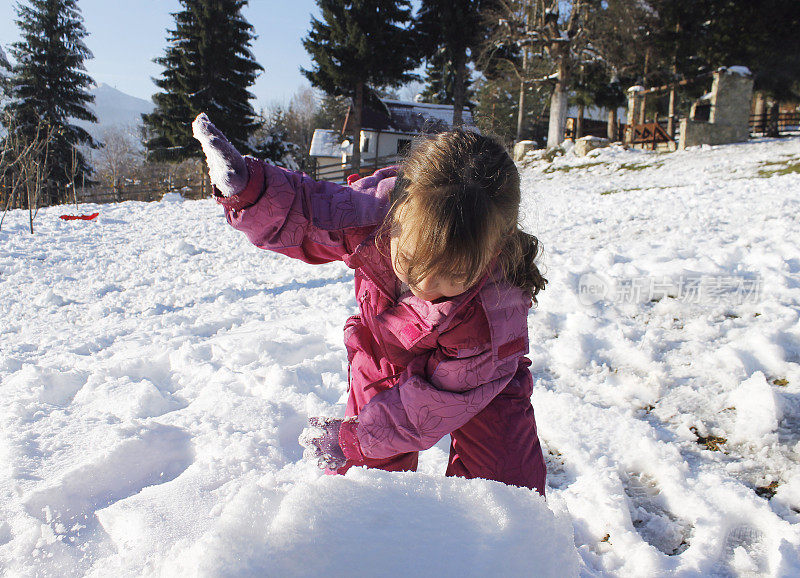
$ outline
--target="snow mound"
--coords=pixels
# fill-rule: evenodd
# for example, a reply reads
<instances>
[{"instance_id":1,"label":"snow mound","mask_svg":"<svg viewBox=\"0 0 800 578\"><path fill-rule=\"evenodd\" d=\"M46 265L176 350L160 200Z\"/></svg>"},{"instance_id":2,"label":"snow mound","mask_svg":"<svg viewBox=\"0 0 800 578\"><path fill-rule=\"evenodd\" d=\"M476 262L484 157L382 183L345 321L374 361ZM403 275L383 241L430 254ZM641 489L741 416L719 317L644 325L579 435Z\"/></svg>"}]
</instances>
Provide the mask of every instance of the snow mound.
<instances>
[{"instance_id":1,"label":"snow mound","mask_svg":"<svg viewBox=\"0 0 800 578\"><path fill-rule=\"evenodd\" d=\"M174 568L214 575L312 576L353 574L367 576L408 574L414 576L518 576L529 575L533 568L538 577L577 576L579 559L574 547L570 520L556 517L537 493L485 480L466 480L412 473L392 473L354 469L345 476L321 476L295 484L286 492L275 477L246 486L227 507L216 530L205 537L186 560ZM137 539L148 540L147 527Z\"/></svg>"},{"instance_id":2,"label":"snow mound","mask_svg":"<svg viewBox=\"0 0 800 578\"><path fill-rule=\"evenodd\" d=\"M185 199L178 193L165 193L160 201L170 203L181 202Z\"/></svg>"},{"instance_id":3,"label":"snow mound","mask_svg":"<svg viewBox=\"0 0 800 578\"><path fill-rule=\"evenodd\" d=\"M761 438L775 431L782 417L781 401L775 394L761 371L757 371L732 392L729 399L736 409L736 417L733 440L742 442L761 443Z\"/></svg>"}]
</instances>

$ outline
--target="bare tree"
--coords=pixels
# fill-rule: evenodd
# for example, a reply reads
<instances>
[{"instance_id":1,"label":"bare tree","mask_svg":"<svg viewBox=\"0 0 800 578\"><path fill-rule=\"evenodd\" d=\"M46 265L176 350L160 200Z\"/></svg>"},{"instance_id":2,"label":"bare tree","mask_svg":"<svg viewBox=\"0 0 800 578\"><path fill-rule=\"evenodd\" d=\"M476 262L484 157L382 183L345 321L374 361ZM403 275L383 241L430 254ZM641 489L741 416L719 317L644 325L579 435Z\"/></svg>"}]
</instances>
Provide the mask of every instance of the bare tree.
<instances>
[{"instance_id":1,"label":"bare tree","mask_svg":"<svg viewBox=\"0 0 800 578\"><path fill-rule=\"evenodd\" d=\"M79 171L79 151L74 145L72 148L71 156L69 164L65 168L65 175L67 179L66 187L70 189L76 208L78 208L78 200L75 181L77 174Z\"/></svg>"},{"instance_id":2,"label":"bare tree","mask_svg":"<svg viewBox=\"0 0 800 578\"><path fill-rule=\"evenodd\" d=\"M100 181L111 189L116 200L120 200L120 191L125 179L131 177L134 171L143 161L143 152L139 143L136 129L121 125L117 125L104 130L101 135L102 146L94 156L96 174Z\"/></svg>"},{"instance_id":3,"label":"bare tree","mask_svg":"<svg viewBox=\"0 0 800 578\"><path fill-rule=\"evenodd\" d=\"M289 140L298 146L294 155L299 164L301 170L308 171L312 165L312 160L310 156L310 148L320 108L319 100L314 90L309 87L302 87L292 97L285 115L285 122Z\"/></svg>"},{"instance_id":4,"label":"bare tree","mask_svg":"<svg viewBox=\"0 0 800 578\"><path fill-rule=\"evenodd\" d=\"M505 48L518 58L504 57L518 76L520 83L520 101L518 123L518 140L521 135L525 101L525 89L527 83L545 84L551 86L549 130L547 142L548 147L557 146L563 141L568 107L568 90L574 68L583 60L597 57L586 35L586 23L592 12L600 3L596 0L498 0L496 9L489 17L495 20L495 32L488 44L488 59Z\"/></svg>"},{"instance_id":5,"label":"bare tree","mask_svg":"<svg viewBox=\"0 0 800 578\"><path fill-rule=\"evenodd\" d=\"M7 183L8 195L3 216L0 220L1 227L7 211L10 207L28 208L30 232L34 232L33 223L38 211L42 193L50 183L48 179L50 147L56 136L56 127L41 118L36 125L33 134L27 134L18 127L16 120L12 115L6 115L3 122L7 131L0 154L0 182Z\"/></svg>"}]
</instances>

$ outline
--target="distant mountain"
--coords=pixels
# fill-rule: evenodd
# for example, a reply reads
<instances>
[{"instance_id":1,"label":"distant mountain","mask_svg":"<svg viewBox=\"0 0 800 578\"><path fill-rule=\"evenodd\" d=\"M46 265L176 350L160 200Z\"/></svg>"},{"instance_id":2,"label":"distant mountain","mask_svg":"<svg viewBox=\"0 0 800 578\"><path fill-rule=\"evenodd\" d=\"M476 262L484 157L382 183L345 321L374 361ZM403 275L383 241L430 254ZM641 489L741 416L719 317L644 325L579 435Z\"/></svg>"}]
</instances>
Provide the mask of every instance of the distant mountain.
<instances>
[{"instance_id":1,"label":"distant mountain","mask_svg":"<svg viewBox=\"0 0 800 578\"><path fill-rule=\"evenodd\" d=\"M93 87L90 91L96 97L92 109L98 120L97 124L83 121L76 121L76 124L84 128L95 138L99 139L105 129L115 126L135 127L141 125L141 114L151 113L155 107L153 103L124 93L104 83L102 83Z\"/></svg>"}]
</instances>

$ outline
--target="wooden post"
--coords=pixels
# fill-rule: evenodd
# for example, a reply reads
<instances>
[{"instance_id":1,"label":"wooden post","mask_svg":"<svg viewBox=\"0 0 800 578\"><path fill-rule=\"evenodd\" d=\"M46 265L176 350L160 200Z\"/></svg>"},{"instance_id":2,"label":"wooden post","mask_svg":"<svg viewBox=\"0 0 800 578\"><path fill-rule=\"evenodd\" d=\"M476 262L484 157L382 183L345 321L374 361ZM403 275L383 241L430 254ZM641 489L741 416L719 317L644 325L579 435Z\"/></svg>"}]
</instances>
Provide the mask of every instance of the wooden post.
<instances>
[{"instance_id":1,"label":"wooden post","mask_svg":"<svg viewBox=\"0 0 800 578\"><path fill-rule=\"evenodd\" d=\"M670 138L674 138L675 134L675 123L676 93L676 88L672 86L669 93L669 99L668 126L667 131Z\"/></svg>"}]
</instances>

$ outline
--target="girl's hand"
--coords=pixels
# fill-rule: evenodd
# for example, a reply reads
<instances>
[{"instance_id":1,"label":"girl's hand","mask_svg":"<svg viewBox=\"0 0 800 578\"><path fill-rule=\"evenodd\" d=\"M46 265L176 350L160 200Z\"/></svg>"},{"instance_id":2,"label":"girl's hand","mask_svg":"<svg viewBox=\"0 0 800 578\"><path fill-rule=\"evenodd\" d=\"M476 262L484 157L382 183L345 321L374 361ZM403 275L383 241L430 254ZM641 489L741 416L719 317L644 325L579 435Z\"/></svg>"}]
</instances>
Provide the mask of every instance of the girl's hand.
<instances>
[{"instance_id":1,"label":"girl's hand","mask_svg":"<svg viewBox=\"0 0 800 578\"><path fill-rule=\"evenodd\" d=\"M200 113L192 123L193 135L200 142L208 164L211 183L226 197L238 194L244 190L248 181L248 172L244 158L219 130L211 122L205 113Z\"/></svg>"},{"instance_id":2,"label":"girl's hand","mask_svg":"<svg viewBox=\"0 0 800 578\"><path fill-rule=\"evenodd\" d=\"M347 460L339 443L339 430L344 420L336 418L313 417L308 420L311 427L305 429L301 434L299 441L306 449L303 456L307 459L316 459L319 467L325 469L336 470L344 466Z\"/></svg>"}]
</instances>

